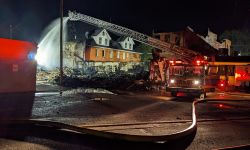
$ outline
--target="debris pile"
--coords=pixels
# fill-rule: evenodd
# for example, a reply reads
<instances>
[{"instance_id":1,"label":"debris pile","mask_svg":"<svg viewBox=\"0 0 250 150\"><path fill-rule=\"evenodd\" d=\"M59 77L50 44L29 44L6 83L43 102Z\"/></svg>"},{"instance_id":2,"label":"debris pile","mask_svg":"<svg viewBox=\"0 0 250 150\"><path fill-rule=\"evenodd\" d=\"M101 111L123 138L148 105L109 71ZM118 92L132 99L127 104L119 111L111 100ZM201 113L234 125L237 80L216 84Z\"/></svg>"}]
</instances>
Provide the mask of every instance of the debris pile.
<instances>
[{"instance_id":1,"label":"debris pile","mask_svg":"<svg viewBox=\"0 0 250 150\"><path fill-rule=\"evenodd\" d=\"M64 68L63 85L63 86L68 87L74 87L72 88L79 87L100 88L104 88L110 90L116 89L125 90L143 90L147 89L147 81L149 74L147 71L143 71L139 73L134 74L130 74L126 72L120 70L115 72L109 73L96 73L95 75L91 76L86 75L80 71L69 68ZM46 81L53 84L59 84L60 80L60 69L56 69L52 71L38 70L37 75L37 80L44 81Z\"/></svg>"}]
</instances>

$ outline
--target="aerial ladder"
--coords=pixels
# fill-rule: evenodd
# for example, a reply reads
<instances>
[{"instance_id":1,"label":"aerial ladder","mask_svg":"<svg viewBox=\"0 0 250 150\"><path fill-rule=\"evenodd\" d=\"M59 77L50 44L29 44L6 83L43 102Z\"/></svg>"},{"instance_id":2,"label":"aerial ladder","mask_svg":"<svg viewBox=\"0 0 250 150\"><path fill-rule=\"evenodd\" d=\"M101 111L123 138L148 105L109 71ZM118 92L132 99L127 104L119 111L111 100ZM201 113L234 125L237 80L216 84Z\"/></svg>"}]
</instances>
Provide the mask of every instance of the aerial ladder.
<instances>
[{"instance_id":1,"label":"aerial ladder","mask_svg":"<svg viewBox=\"0 0 250 150\"><path fill-rule=\"evenodd\" d=\"M105 21L86 15L80 13L69 11L68 16L69 14L69 20L74 21L81 21L88 24L95 26L99 28L103 28L118 35L130 37L136 41L140 42L155 48L160 51L157 55L156 54L157 58L154 58L150 65L150 79L160 78L161 82L165 82L164 68L166 67L165 59L179 59L188 62L192 62L193 58L201 55L200 53L181 47L171 43L161 41L161 40L154 38L149 36L130 29Z\"/></svg>"}]
</instances>

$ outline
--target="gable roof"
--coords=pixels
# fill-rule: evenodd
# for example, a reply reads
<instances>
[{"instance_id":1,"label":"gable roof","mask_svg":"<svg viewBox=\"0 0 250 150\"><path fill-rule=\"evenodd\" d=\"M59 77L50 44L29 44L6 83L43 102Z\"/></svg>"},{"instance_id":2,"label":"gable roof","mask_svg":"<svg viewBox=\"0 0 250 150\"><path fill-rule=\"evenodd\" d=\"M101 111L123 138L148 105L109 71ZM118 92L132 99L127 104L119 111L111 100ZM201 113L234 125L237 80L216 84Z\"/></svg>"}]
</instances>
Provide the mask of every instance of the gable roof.
<instances>
[{"instance_id":1,"label":"gable roof","mask_svg":"<svg viewBox=\"0 0 250 150\"><path fill-rule=\"evenodd\" d=\"M126 40L127 37L123 36L120 37L115 41L120 42L124 42L122 41Z\"/></svg>"},{"instance_id":2,"label":"gable roof","mask_svg":"<svg viewBox=\"0 0 250 150\"><path fill-rule=\"evenodd\" d=\"M133 38L124 36L119 37L116 41L118 42L122 42L126 40L128 38L132 39L133 45L134 43Z\"/></svg>"},{"instance_id":3,"label":"gable roof","mask_svg":"<svg viewBox=\"0 0 250 150\"><path fill-rule=\"evenodd\" d=\"M97 36L104 31L105 31L109 39L111 39L110 35L109 34L106 29L97 29L91 32L93 33L90 33L91 37L93 36Z\"/></svg>"},{"instance_id":4,"label":"gable roof","mask_svg":"<svg viewBox=\"0 0 250 150\"><path fill-rule=\"evenodd\" d=\"M91 34L91 36L96 36L100 34L104 29L98 29L94 30Z\"/></svg>"}]
</instances>

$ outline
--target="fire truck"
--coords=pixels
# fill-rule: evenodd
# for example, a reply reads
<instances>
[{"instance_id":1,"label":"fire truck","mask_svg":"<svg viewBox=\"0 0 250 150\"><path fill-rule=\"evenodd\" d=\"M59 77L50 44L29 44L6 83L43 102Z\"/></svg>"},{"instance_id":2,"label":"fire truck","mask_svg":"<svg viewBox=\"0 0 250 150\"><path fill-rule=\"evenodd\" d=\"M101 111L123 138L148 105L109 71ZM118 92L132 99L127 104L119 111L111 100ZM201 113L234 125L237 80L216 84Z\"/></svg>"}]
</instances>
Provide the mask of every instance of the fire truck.
<instances>
[{"instance_id":1,"label":"fire truck","mask_svg":"<svg viewBox=\"0 0 250 150\"><path fill-rule=\"evenodd\" d=\"M203 99L205 98L207 90L206 83L206 71L208 67L206 60L207 59L202 59L198 58L200 59L196 59L191 63L187 63L180 60L174 61L175 60L170 60L166 71L167 73L167 79L166 90L171 93L171 95L175 97L179 94L181 96L194 96Z\"/></svg>"},{"instance_id":2,"label":"fire truck","mask_svg":"<svg viewBox=\"0 0 250 150\"><path fill-rule=\"evenodd\" d=\"M37 49L37 45L38 44L25 41L15 40L10 39L0 38L0 93L26 92L35 92L36 88L36 65L35 56Z\"/></svg>"}]
</instances>

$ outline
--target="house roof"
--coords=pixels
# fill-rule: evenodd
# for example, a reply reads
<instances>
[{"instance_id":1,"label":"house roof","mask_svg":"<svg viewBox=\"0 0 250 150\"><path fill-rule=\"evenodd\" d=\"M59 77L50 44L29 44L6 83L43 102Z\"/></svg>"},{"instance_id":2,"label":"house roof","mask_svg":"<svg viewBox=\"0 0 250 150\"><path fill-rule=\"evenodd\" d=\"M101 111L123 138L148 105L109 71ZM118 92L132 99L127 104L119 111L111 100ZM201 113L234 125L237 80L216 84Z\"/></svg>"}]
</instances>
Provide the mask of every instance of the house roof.
<instances>
[{"instance_id":1,"label":"house roof","mask_svg":"<svg viewBox=\"0 0 250 150\"><path fill-rule=\"evenodd\" d=\"M103 30L106 30L104 29L100 29L102 28L94 30L93 30L91 34L91 36L96 36L100 34Z\"/></svg>"},{"instance_id":2,"label":"house roof","mask_svg":"<svg viewBox=\"0 0 250 150\"><path fill-rule=\"evenodd\" d=\"M86 45L89 46L98 46L110 48L123 50L128 51L132 51L130 50L129 50L122 48L121 44L118 42L121 42L127 39L129 37L123 36L122 36L118 38L116 36L116 40L112 40L113 39L114 39L113 35L112 38L110 41L110 46L105 46L96 44L93 38L92 37L92 36L96 36L102 32L102 31L106 29L96 29L98 30L93 30L86 32L87 36L86 37ZM132 50L133 52L137 52L138 51Z\"/></svg>"},{"instance_id":3,"label":"house roof","mask_svg":"<svg viewBox=\"0 0 250 150\"><path fill-rule=\"evenodd\" d=\"M119 37L116 41L118 42L122 42L128 38L124 36Z\"/></svg>"},{"instance_id":4,"label":"house roof","mask_svg":"<svg viewBox=\"0 0 250 150\"><path fill-rule=\"evenodd\" d=\"M129 41L133 43L131 44L135 44L132 38L130 37L123 36L119 37L116 41L118 42L122 42L129 38Z\"/></svg>"}]
</instances>

